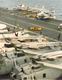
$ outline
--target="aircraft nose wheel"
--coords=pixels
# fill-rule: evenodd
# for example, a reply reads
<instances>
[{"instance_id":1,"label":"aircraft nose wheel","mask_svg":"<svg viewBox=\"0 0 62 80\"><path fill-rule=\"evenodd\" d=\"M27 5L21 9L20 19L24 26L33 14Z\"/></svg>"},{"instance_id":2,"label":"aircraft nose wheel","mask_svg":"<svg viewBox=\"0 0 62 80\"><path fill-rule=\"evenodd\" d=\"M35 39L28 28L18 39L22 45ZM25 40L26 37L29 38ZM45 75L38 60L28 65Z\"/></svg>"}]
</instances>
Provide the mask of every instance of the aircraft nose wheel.
<instances>
[{"instance_id":1,"label":"aircraft nose wheel","mask_svg":"<svg viewBox=\"0 0 62 80\"><path fill-rule=\"evenodd\" d=\"M16 74L12 72L10 74L10 80L18 80L16 78Z\"/></svg>"},{"instance_id":2,"label":"aircraft nose wheel","mask_svg":"<svg viewBox=\"0 0 62 80\"><path fill-rule=\"evenodd\" d=\"M10 76L10 80L21 80L21 78L18 78L17 74L12 72L11 72Z\"/></svg>"}]
</instances>

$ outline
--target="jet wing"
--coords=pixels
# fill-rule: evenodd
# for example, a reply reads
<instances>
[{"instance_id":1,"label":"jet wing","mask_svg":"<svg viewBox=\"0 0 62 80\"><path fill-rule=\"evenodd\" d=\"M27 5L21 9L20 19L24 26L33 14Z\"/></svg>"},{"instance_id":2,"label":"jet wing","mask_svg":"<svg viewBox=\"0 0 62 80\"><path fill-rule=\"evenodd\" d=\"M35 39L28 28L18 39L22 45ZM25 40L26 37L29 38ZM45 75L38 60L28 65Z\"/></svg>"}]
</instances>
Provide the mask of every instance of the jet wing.
<instances>
[{"instance_id":1,"label":"jet wing","mask_svg":"<svg viewBox=\"0 0 62 80\"><path fill-rule=\"evenodd\" d=\"M46 67L58 69L62 70L62 65L60 66L61 65L57 65L45 62L38 62L38 61L36 62Z\"/></svg>"},{"instance_id":2,"label":"jet wing","mask_svg":"<svg viewBox=\"0 0 62 80\"><path fill-rule=\"evenodd\" d=\"M38 55L38 56L43 54L30 50L21 49L26 53L26 54L35 56Z\"/></svg>"}]
</instances>

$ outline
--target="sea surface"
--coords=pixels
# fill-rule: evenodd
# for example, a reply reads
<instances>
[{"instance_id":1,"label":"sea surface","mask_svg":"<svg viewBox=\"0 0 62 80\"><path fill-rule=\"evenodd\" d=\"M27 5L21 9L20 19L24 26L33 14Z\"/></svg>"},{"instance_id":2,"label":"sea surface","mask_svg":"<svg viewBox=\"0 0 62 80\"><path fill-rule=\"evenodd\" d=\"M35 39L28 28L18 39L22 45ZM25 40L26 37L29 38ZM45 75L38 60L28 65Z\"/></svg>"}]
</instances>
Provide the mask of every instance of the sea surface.
<instances>
[{"instance_id":1,"label":"sea surface","mask_svg":"<svg viewBox=\"0 0 62 80\"><path fill-rule=\"evenodd\" d=\"M58 19L62 19L62 0L0 0L0 7L3 7L11 9L16 7L18 4L22 4L27 5L33 7L42 8L40 7L44 6L49 9L52 8L56 11L56 15Z\"/></svg>"}]
</instances>

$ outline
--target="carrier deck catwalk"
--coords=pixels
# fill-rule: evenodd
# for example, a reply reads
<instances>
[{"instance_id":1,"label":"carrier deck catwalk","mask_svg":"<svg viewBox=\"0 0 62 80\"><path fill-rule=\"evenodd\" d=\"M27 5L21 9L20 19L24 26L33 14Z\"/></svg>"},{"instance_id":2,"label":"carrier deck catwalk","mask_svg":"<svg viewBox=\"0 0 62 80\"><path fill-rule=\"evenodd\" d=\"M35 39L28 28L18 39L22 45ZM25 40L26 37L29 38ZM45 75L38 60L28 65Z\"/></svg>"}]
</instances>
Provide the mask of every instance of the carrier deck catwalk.
<instances>
[{"instance_id":1,"label":"carrier deck catwalk","mask_svg":"<svg viewBox=\"0 0 62 80\"><path fill-rule=\"evenodd\" d=\"M33 19L35 20L28 18L17 11L14 11L13 9L13 11L5 9L1 9L0 7L0 19L1 21L6 22L13 25L17 26L17 25L24 28L28 29L33 26L42 26L46 28L42 31L42 34L52 38L55 39L60 40L58 41L62 41L62 31L58 31L58 28L57 28L60 23L62 23L62 21L58 20L53 20L45 21L39 20Z\"/></svg>"}]
</instances>

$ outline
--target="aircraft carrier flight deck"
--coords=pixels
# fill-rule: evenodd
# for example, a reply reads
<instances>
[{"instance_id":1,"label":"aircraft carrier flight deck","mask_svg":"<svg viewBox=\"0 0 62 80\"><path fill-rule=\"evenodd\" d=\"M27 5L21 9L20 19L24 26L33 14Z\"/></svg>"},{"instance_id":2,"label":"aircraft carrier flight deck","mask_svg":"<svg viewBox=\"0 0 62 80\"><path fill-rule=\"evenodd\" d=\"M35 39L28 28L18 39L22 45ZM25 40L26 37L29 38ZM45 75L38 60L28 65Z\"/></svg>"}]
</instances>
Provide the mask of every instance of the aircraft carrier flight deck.
<instances>
[{"instance_id":1,"label":"aircraft carrier flight deck","mask_svg":"<svg viewBox=\"0 0 62 80\"><path fill-rule=\"evenodd\" d=\"M22 27L26 29L28 29L33 26L41 26L42 28L42 26L46 28L42 31L42 34L57 40L62 41L62 30L58 30L59 23L60 25L62 22L61 20L45 20L47 21L43 20L39 20L30 18L25 16L26 15L20 14L22 13L16 10L12 10L2 9L0 7L0 21L5 22L9 24ZM58 37L60 34L60 39L58 39ZM41 33L41 32L40 31L40 33Z\"/></svg>"}]
</instances>

